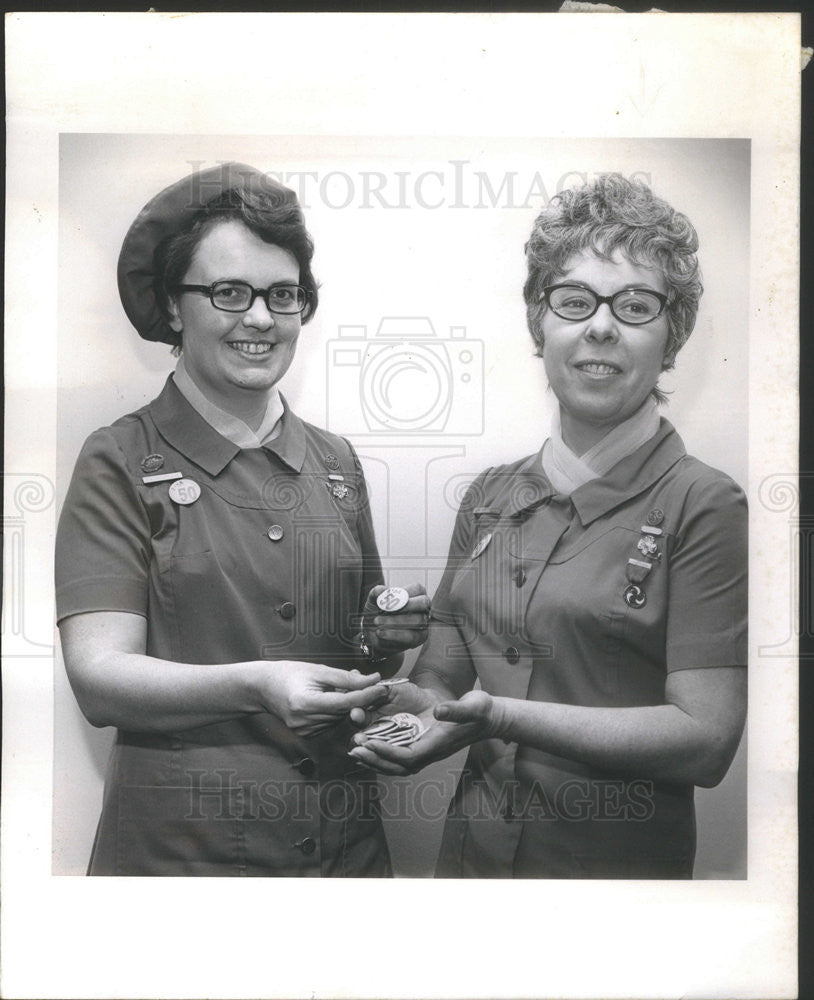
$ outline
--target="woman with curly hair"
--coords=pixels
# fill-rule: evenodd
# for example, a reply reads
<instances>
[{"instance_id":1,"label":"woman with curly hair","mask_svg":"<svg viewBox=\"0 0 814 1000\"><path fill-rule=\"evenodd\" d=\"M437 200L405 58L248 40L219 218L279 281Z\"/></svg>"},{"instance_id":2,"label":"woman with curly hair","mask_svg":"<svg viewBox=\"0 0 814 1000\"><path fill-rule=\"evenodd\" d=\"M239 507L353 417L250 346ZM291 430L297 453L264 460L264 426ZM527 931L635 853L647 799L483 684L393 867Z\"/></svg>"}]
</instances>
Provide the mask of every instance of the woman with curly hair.
<instances>
[{"instance_id":1,"label":"woman with curly hair","mask_svg":"<svg viewBox=\"0 0 814 1000\"><path fill-rule=\"evenodd\" d=\"M407 774L469 746L467 762L448 815L437 873L446 877L692 878L695 849L694 786L712 787L724 777L740 741L746 711L746 506L744 493L728 476L687 455L677 431L657 411L664 398L657 384L692 331L702 290L693 225L643 184L606 174L590 184L561 193L539 214L526 247L528 274L524 289L529 329L559 406L549 436L539 453L484 472L472 484L459 511L446 570L432 604L432 629L408 684L393 692L394 705L423 716L428 729L410 746L391 746L359 733L352 755L388 774Z\"/></svg>"}]
</instances>

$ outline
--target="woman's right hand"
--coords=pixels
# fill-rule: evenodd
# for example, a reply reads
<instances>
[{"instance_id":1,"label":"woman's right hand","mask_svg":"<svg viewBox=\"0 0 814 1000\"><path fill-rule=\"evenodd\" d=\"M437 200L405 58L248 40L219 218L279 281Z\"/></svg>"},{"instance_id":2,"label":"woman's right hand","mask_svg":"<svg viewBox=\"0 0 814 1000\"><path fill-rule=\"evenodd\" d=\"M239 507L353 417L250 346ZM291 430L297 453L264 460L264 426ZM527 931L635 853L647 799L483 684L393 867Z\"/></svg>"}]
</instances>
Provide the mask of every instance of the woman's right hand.
<instances>
[{"instance_id":1,"label":"woman's right hand","mask_svg":"<svg viewBox=\"0 0 814 1000\"><path fill-rule=\"evenodd\" d=\"M345 720L353 711L366 712L388 701L388 688L378 683L381 679L379 674L364 675L355 669L349 671L301 661L259 661L258 699L264 710L277 716L300 736L311 736L330 728Z\"/></svg>"}]
</instances>

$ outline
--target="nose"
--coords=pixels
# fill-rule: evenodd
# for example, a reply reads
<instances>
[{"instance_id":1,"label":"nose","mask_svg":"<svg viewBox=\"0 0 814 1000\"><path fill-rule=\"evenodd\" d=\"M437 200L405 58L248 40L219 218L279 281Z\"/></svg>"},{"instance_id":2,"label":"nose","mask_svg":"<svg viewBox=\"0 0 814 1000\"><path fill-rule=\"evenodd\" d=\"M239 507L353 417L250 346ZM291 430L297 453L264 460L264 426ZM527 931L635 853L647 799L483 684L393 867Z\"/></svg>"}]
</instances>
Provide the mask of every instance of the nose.
<instances>
[{"instance_id":1,"label":"nose","mask_svg":"<svg viewBox=\"0 0 814 1000\"><path fill-rule=\"evenodd\" d=\"M243 314L242 322L244 326L264 330L269 329L275 325L274 315L269 309L262 295L256 295L249 309Z\"/></svg>"},{"instance_id":2,"label":"nose","mask_svg":"<svg viewBox=\"0 0 814 1000\"><path fill-rule=\"evenodd\" d=\"M585 335L590 339L605 341L610 340L617 340L619 335L615 317L611 311L609 303L601 303L596 313L589 319Z\"/></svg>"}]
</instances>

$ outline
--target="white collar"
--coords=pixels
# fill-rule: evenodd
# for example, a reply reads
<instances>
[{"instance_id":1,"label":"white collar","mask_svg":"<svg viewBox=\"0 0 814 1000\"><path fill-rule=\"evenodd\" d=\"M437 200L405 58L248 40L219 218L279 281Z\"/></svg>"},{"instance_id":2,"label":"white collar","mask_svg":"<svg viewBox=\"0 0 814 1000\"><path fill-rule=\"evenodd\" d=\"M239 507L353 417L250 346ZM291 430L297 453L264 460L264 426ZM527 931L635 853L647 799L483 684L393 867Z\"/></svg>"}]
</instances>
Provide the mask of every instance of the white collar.
<instances>
[{"instance_id":1,"label":"white collar","mask_svg":"<svg viewBox=\"0 0 814 1000\"><path fill-rule=\"evenodd\" d=\"M281 430L279 423L284 411L279 392L276 386L272 388L263 419L257 431L253 431L244 421L222 409L210 401L199 388L187 371L182 354L173 373L173 379L178 389L190 404L211 427L228 440L241 449L257 448L278 436Z\"/></svg>"},{"instance_id":2,"label":"white collar","mask_svg":"<svg viewBox=\"0 0 814 1000\"><path fill-rule=\"evenodd\" d=\"M542 455L543 470L557 493L568 496L576 489L591 480L606 474L612 467L647 441L658 431L660 419L655 401L650 396L633 415L611 430L593 447L579 457L571 451L562 438L560 410L558 405L552 419L551 436L544 444Z\"/></svg>"}]
</instances>

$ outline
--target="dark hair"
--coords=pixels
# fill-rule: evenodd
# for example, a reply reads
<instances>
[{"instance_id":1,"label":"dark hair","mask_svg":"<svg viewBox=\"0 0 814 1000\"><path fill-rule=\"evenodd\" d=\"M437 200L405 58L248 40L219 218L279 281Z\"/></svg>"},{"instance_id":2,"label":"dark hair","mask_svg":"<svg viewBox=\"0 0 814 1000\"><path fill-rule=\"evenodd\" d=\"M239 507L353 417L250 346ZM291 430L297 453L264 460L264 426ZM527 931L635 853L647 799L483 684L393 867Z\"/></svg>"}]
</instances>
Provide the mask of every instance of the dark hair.
<instances>
[{"instance_id":1,"label":"dark hair","mask_svg":"<svg viewBox=\"0 0 814 1000\"><path fill-rule=\"evenodd\" d=\"M301 316L302 323L307 323L315 313L318 303L318 286L311 269L314 247L313 241L306 229L303 214L294 192L284 188L245 183L227 190L216 196L193 216L188 226L178 233L164 239L155 249L153 263L155 297L166 319L170 318L169 305L172 288L181 283L203 238L219 223L235 220L241 222L266 243L276 245L290 252L298 262L300 271L299 282L308 292L307 304ZM180 348L182 339L179 333L174 348Z\"/></svg>"},{"instance_id":2,"label":"dark hair","mask_svg":"<svg viewBox=\"0 0 814 1000\"><path fill-rule=\"evenodd\" d=\"M669 335L664 370L671 369L675 355L689 338L695 323L699 300L703 290L697 257L698 241L696 231L687 218L657 196L642 181L631 181L616 173L601 175L591 183L564 191L554 197L537 218L525 248L529 275L524 286L528 326L539 356L543 354L544 342L542 320L547 307L541 289L562 277L572 256L587 250L606 260L617 250L639 265L661 268L668 285L667 319ZM663 394L656 388L654 395L663 400Z\"/></svg>"}]
</instances>

